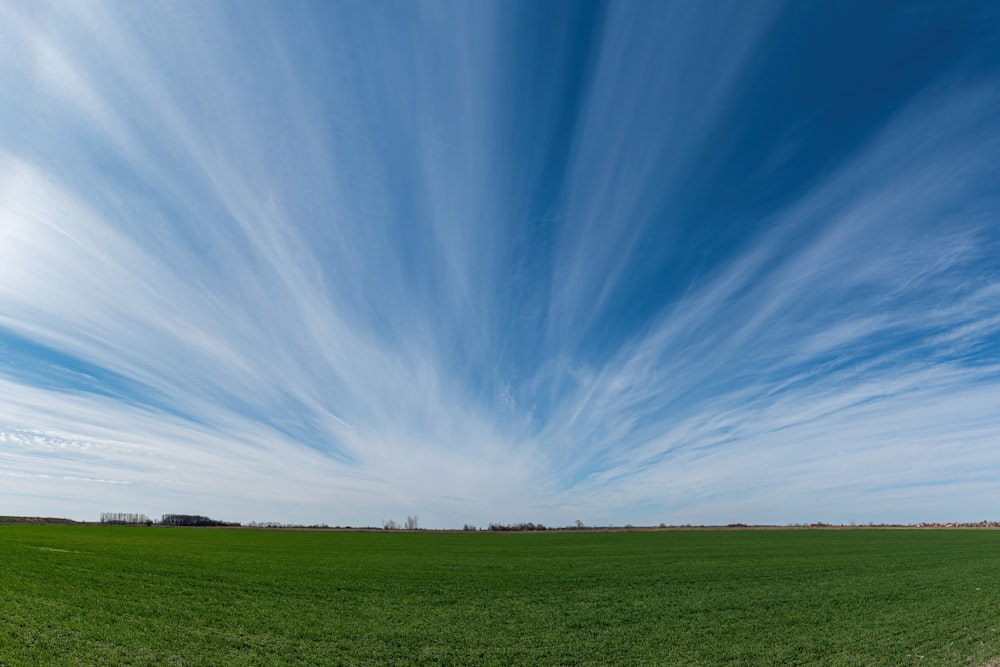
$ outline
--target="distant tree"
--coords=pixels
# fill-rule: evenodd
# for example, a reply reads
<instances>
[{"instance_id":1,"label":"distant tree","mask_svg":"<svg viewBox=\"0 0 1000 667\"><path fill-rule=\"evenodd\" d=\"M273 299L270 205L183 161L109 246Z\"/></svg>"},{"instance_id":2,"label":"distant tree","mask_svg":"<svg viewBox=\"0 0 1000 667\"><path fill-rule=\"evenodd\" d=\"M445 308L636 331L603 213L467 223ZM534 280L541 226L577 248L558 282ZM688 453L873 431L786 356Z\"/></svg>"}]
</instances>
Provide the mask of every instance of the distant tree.
<instances>
[{"instance_id":1,"label":"distant tree","mask_svg":"<svg viewBox=\"0 0 1000 667\"><path fill-rule=\"evenodd\" d=\"M488 530L493 531L543 531L548 529L542 524L536 524L532 522L522 522L510 524L503 524L497 522L489 523Z\"/></svg>"},{"instance_id":2,"label":"distant tree","mask_svg":"<svg viewBox=\"0 0 1000 667\"><path fill-rule=\"evenodd\" d=\"M383 520L383 528L386 530L400 530L400 525L392 519Z\"/></svg>"},{"instance_id":3,"label":"distant tree","mask_svg":"<svg viewBox=\"0 0 1000 667\"><path fill-rule=\"evenodd\" d=\"M476 526L473 524L465 524L463 528L464 532L465 531L473 532L478 530Z\"/></svg>"},{"instance_id":4,"label":"distant tree","mask_svg":"<svg viewBox=\"0 0 1000 667\"><path fill-rule=\"evenodd\" d=\"M102 512L100 516L100 523L111 525L140 525L144 524L149 525L153 522L145 515L137 513L111 512Z\"/></svg>"},{"instance_id":5,"label":"distant tree","mask_svg":"<svg viewBox=\"0 0 1000 667\"><path fill-rule=\"evenodd\" d=\"M407 517L405 526L406 530L418 530L418 517L415 515L411 515Z\"/></svg>"},{"instance_id":6,"label":"distant tree","mask_svg":"<svg viewBox=\"0 0 1000 667\"><path fill-rule=\"evenodd\" d=\"M161 518L161 524L167 526L239 526L240 523L219 521L205 516L197 515L169 514L164 514Z\"/></svg>"}]
</instances>

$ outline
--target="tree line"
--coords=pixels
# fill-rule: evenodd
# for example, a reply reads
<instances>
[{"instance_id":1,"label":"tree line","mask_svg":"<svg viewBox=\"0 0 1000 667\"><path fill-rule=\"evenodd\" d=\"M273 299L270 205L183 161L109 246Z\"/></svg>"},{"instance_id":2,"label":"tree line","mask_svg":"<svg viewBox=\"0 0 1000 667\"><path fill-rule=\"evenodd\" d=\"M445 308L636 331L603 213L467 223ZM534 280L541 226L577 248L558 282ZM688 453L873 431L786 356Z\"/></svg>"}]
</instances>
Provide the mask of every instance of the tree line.
<instances>
[{"instance_id":1,"label":"tree line","mask_svg":"<svg viewBox=\"0 0 1000 667\"><path fill-rule=\"evenodd\" d=\"M100 516L100 523L107 525L145 525L149 526L154 524L166 526L241 526L239 522L226 522L199 515L173 514L163 514L159 521L155 522L144 514L120 512L102 512Z\"/></svg>"},{"instance_id":2,"label":"tree line","mask_svg":"<svg viewBox=\"0 0 1000 667\"><path fill-rule=\"evenodd\" d=\"M102 512L100 516L100 523L112 525L150 525L154 522L144 514L136 513L114 512Z\"/></svg>"},{"instance_id":3,"label":"tree line","mask_svg":"<svg viewBox=\"0 0 1000 667\"><path fill-rule=\"evenodd\" d=\"M208 517L199 515L173 514L163 514L159 525L172 526L240 526L239 522L228 522L212 519Z\"/></svg>"},{"instance_id":4,"label":"tree line","mask_svg":"<svg viewBox=\"0 0 1000 667\"><path fill-rule=\"evenodd\" d=\"M507 524L496 522L490 523L487 530L495 532L512 531L518 531L575 530L580 530L589 528L582 521L578 520L573 525L554 528L547 527L544 524L531 522L519 522ZM478 529L474 524L465 524L462 530L469 531L477 531Z\"/></svg>"}]
</instances>

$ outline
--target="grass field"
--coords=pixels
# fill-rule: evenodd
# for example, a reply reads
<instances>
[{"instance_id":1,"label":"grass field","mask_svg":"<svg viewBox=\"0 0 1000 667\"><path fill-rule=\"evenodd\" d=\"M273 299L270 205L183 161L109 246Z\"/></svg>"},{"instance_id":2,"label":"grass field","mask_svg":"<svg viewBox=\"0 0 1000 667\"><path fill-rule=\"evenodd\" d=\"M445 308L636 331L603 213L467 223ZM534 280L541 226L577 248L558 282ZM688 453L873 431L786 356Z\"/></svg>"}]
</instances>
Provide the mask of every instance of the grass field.
<instances>
[{"instance_id":1,"label":"grass field","mask_svg":"<svg viewBox=\"0 0 1000 667\"><path fill-rule=\"evenodd\" d=\"M156 665L482 665L982 665L1000 654L1000 531L952 530L829 530L507 534L293 532L202 529L0 526L0 665Z\"/></svg>"}]
</instances>

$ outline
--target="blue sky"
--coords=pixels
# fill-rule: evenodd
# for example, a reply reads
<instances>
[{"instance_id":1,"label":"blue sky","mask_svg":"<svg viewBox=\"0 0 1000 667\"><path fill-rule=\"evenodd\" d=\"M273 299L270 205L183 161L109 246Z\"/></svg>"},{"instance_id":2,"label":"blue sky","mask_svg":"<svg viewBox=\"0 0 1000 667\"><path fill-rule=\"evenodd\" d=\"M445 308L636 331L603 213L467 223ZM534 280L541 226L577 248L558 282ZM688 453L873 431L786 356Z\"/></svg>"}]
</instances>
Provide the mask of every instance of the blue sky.
<instances>
[{"instance_id":1,"label":"blue sky","mask_svg":"<svg viewBox=\"0 0 1000 667\"><path fill-rule=\"evenodd\" d=\"M101 511L205 514L228 520L374 525L416 513L427 528L523 521L562 524L897 522L998 519L1000 460L1000 10L991 2L720 2L49 3L0 3L0 513L96 518Z\"/></svg>"}]
</instances>

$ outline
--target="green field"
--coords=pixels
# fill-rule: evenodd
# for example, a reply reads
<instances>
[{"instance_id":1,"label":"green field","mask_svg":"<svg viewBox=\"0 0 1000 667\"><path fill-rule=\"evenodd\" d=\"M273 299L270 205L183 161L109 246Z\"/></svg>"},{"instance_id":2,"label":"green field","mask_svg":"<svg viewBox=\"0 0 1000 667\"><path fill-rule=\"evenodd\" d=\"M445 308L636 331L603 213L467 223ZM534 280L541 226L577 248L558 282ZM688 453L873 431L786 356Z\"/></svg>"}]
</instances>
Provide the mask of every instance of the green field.
<instances>
[{"instance_id":1,"label":"green field","mask_svg":"<svg viewBox=\"0 0 1000 667\"><path fill-rule=\"evenodd\" d=\"M0 526L0 664L7 665L338 665L508 665L982 665L1000 654L1000 530L823 530L509 534L297 532L202 529Z\"/></svg>"}]
</instances>

